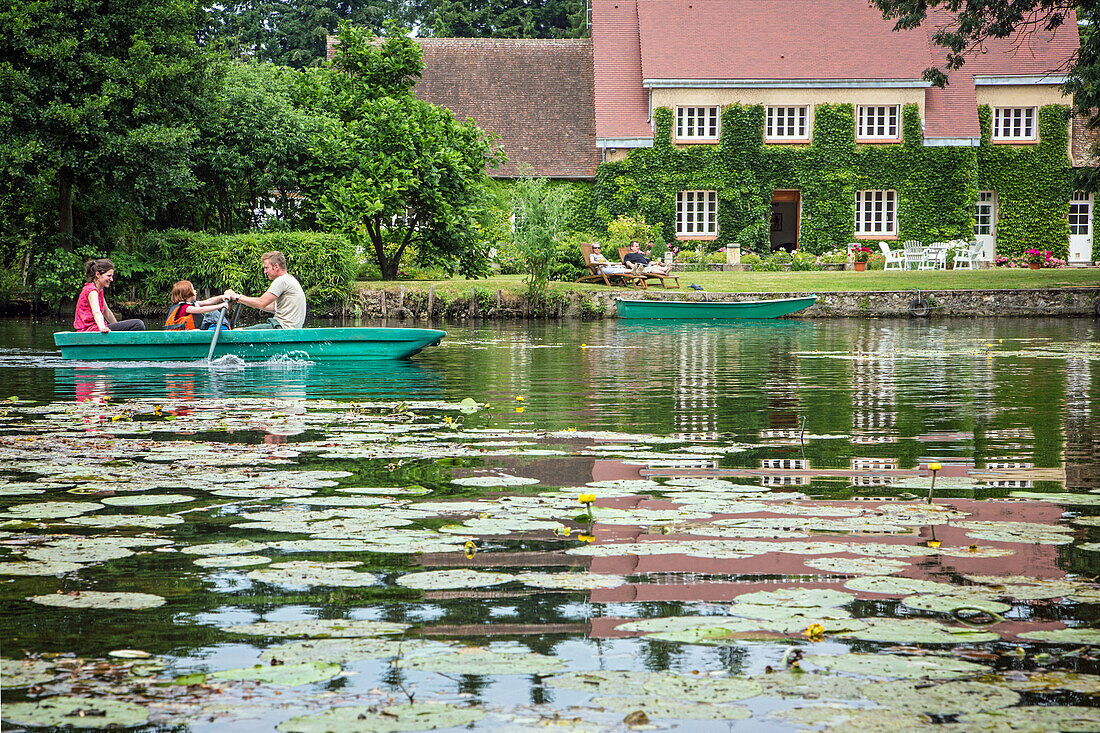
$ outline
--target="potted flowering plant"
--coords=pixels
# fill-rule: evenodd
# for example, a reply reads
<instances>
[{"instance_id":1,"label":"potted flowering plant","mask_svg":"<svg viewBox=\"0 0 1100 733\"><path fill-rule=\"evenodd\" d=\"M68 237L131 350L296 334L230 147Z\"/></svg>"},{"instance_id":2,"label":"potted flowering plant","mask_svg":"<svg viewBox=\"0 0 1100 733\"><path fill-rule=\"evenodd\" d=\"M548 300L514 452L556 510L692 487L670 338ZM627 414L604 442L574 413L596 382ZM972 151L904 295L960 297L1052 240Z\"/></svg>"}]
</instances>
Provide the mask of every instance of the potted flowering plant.
<instances>
[{"instance_id":1,"label":"potted flowering plant","mask_svg":"<svg viewBox=\"0 0 1100 733\"><path fill-rule=\"evenodd\" d=\"M870 248L858 244L852 246L851 251L855 270L860 271L865 270L872 251Z\"/></svg>"},{"instance_id":2,"label":"potted flowering plant","mask_svg":"<svg viewBox=\"0 0 1100 733\"><path fill-rule=\"evenodd\" d=\"M1039 269L1048 263L1050 259L1050 251L1031 248L1025 251L1024 255L1030 269Z\"/></svg>"}]
</instances>

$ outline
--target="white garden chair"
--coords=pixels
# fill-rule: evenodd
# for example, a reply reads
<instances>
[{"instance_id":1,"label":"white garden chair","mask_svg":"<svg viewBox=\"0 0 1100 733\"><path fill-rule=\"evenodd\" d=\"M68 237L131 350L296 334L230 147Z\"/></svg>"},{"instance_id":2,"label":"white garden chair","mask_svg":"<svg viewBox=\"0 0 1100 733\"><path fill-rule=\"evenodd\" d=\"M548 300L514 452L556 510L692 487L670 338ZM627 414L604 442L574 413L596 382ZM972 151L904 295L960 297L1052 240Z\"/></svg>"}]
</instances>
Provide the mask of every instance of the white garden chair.
<instances>
[{"instance_id":1,"label":"white garden chair","mask_svg":"<svg viewBox=\"0 0 1100 733\"><path fill-rule=\"evenodd\" d=\"M954 269L974 269L974 264L982 254L982 245L975 241L970 243L960 242L960 246L955 249L953 264Z\"/></svg>"},{"instance_id":2,"label":"white garden chair","mask_svg":"<svg viewBox=\"0 0 1100 733\"><path fill-rule=\"evenodd\" d=\"M905 265L906 270L917 269L920 265L924 255L925 245L921 242L917 240L908 240L903 243L903 249Z\"/></svg>"},{"instance_id":3,"label":"white garden chair","mask_svg":"<svg viewBox=\"0 0 1100 733\"><path fill-rule=\"evenodd\" d=\"M918 266L918 270L933 270L946 269L946 255L949 244L945 242L938 242L928 245L924 250L920 262Z\"/></svg>"},{"instance_id":4,"label":"white garden chair","mask_svg":"<svg viewBox=\"0 0 1100 733\"><path fill-rule=\"evenodd\" d=\"M884 270L903 270L905 266L904 250L891 250L888 244L884 241L879 241L879 247L885 259Z\"/></svg>"}]
</instances>

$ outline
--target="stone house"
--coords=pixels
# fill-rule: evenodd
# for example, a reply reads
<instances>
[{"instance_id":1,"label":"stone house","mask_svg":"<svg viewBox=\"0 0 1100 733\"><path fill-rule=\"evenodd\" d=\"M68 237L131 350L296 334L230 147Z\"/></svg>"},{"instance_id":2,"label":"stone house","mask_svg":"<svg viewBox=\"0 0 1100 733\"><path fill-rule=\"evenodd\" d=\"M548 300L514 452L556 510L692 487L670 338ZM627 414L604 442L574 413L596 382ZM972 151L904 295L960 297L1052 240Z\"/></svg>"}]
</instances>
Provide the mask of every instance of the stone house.
<instances>
[{"instance_id":1,"label":"stone house","mask_svg":"<svg viewBox=\"0 0 1100 733\"><path fill-rule=\"evenodd\" d=\"M793 15L790 0L592 0L590 40L423 39L425 71L415 93L496 134L511 163L494 176L532 175L594 181L595 211L600 223L635 211L662 225L666 239L701 240L710 248L732 244L760 253L779 247L820 252L856 241L978 239L988 260L1035 246L1077 262L1093 261L1091 194L1074 190L1074 169L1093 165L1092 138L1060 89L1066 64L1080 42L1073 17L1053 33L1033 30L977 48L941 90L921 78L926 67L943 65L943 51L930 40L943 16L934 15L919 29L896 33L873 7L856 0L800 0Z\"/></svg>"}]
</instances>

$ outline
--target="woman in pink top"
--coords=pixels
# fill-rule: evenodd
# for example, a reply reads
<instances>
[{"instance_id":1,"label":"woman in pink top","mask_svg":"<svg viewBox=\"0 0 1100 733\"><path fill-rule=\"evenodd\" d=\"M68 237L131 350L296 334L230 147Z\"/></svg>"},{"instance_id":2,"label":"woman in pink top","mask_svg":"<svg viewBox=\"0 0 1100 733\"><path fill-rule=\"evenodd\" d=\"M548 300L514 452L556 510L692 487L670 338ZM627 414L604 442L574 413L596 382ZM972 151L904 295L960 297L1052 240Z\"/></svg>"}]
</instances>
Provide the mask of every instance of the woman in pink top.
<instances>
[{"instance_id":1,"label":"woman in pink top","mask_svg":"<svg viewBox=\"0 0 1100 733\"><path fill-rule=\"evenodd\" d=\"M74 322L74 330L78 332L139 331L145 330L145 323L139 319L117 320L105 301L103 291L113 281L114 267L113 263L107 259L88 260L85 264L86 283L78 297Z\"/></svg>"}]
</instances>

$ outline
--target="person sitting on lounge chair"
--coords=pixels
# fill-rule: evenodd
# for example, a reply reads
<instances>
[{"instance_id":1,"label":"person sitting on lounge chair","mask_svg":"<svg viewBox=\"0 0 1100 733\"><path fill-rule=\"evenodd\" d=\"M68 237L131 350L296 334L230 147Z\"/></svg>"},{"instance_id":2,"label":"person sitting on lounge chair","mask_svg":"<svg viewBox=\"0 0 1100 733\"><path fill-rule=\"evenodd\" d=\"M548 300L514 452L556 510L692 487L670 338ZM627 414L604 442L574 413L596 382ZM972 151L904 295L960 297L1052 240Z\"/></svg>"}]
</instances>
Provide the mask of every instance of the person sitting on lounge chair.
<instances>
[{"instance_id":1,"label":"person sitting on lounge chair","mask_svg":"<svg viewBox=\"0 0 1100 733\"><path fill-rule=\"evenodd\" d=\"M590 258L590 264L597 267L604 275L623 275L631 273L631 269L624 265L611 262L604 257L600 251L601 247L600 243L593 243Z\"/></svg>"},{"instance_id":2,"label":"person sitting on lounge chair","mask_svg":"<svg viewBox=\"0 0 1100 733\"><path fill-rule=\"evenodd\" d=\"M669 275L670 269L654 261L652 261L641 252L639 243L636 241L632 241L629 247L629 251L624 255L623 260L626 265L633 266L635 274L654 274L664 276Z\"/></svg>"}]
</instances>

